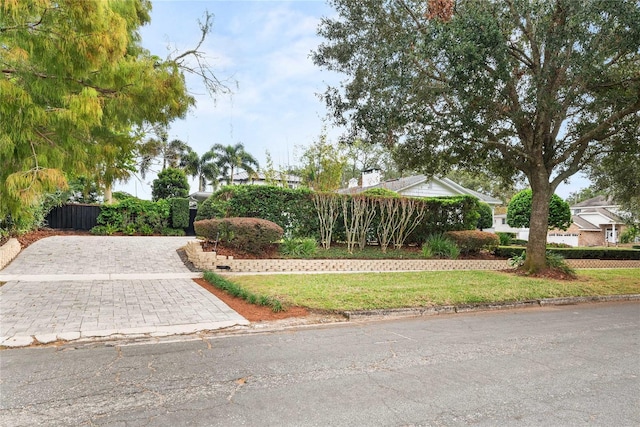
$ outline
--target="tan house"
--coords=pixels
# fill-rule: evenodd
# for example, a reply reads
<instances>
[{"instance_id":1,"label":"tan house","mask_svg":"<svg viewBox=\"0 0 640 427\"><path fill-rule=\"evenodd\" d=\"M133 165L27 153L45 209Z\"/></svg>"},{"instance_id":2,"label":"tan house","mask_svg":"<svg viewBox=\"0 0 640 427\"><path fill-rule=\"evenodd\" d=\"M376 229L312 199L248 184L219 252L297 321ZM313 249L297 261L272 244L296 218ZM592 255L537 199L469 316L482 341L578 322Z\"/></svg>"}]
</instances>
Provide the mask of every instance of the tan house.
<instances>
[{"instance_id":1,"label":"tan house","mask_svg":"<svg viewBox=\"0 0 640 427\"><path fill-rule=\"evenodd\" d=\"M547 241L557 243L564 243L573 246L601 246L616 245L619 241L619 237L625 228L624 221L619 217L620 211L619 206L606 196L599 196L580 202L570 207L572 215L572 224L566 231L560 230L550 230L548 234Z\"/></svg>"}]
</instances>

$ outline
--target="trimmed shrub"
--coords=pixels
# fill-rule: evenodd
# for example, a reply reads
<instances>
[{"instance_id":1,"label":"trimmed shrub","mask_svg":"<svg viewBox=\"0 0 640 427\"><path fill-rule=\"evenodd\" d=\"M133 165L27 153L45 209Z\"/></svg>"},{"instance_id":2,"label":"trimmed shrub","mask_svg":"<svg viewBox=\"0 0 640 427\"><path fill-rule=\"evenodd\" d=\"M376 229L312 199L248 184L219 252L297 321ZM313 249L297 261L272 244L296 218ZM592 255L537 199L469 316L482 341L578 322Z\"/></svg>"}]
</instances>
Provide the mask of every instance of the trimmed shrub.
<instances>
[{"instance_id":1,"label":"trimmed shrub","mask_svg":"<svg viewBox=\"0 0 640 427\"><path fill-rule=\"evenodd\" d=\"M428 237L422 248L422 253L425 258L444 258L455 259L460 255L460 251L454 242L443 235L438 233Z\"/></svg>"},{"instance_id":2,"label":"trimmed shrub","mask_svg":"<svg viewBox=\"0 0 640 427\"><path fill-rule=\"evenodd\" d=\"M173 198L169 199L171 222L173 228L180 229L186 229L189 225L189 200L186 198Z\"/></svg>"},{"instance_id":3,"label":"trimmed shrub","mask_svg":"<svg viewBox=\"0 0 640 427\"><path fill-rule=\"evenodd\" d=\"M216 240L231 248L250 253L257 254L265 251L274 243L281 239L284 233L282 228L278 225L271 221L257 218L236 218L211 219L196 221L194 227L196 234L210 240Z\"/></svg>"},{"instance_id":4,"label":"trimmed shrub","mask_svg":"<svg viewBox=\"0 0 640 427\"><path fill-rule=\"evenodd\" d=\"M499 238L496 234L492 233L475 230L465 230L461 231L451 231L444 233L444 236L454 241L463 254L470 254L477 253L484 249L493 252L500 244Z\"/></svg>"}]
</instances>

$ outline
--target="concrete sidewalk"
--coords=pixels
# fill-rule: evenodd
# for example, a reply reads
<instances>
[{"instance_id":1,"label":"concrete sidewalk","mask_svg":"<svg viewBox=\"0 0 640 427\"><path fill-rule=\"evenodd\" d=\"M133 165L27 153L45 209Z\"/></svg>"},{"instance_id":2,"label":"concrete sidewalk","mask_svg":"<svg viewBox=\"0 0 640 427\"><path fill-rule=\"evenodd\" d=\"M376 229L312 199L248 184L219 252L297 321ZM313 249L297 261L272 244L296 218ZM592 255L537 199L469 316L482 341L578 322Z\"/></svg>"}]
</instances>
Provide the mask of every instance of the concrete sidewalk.
<instances>
[{"instance_id":1,"label":"concrete sidewalk","mask_svg":"<svg viewBox=\"0 0 640 427\"><path fill-rule=\"evenodd\" d=\"M213 295L190 280L200 275L185 268L176 250L193 238L185 237L112 237L90 236L54 236L36 242L27 248L0 273L0 282L6 282L0 289L0 346L25 346L30 344L95 337L140 335L163 336L224 328L237 325L248 325L249 322Z\"/></svg>"}]
</instances>

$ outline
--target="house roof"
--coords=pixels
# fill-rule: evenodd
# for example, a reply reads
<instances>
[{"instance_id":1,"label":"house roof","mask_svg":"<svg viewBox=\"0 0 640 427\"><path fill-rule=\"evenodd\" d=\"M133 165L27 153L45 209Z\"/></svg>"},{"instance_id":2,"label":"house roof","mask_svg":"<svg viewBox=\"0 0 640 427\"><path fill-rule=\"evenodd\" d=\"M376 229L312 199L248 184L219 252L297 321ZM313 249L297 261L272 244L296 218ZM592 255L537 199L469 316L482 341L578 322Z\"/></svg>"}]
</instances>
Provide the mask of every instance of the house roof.
<instances>
[{"instance_id":1,"label":"house roof","mask_svg":"<svg viewBox=\"0 0 640 427\"><path fill-rule=\"evenodd\" d=\"M382 188L399 193L410 188L421 184L430 180L424 175L415 175L411 176L388 180L372 186L366 187L356 187L341 189L337 192L341 194L357 194L366 190L376 188ZM486 203L494 205L498 205L502 203L500 200L492 197L466 188L447 178L438 178L434 177L430 179L438 182L451 189L455 193L462 195L471 195Z\"/></svg>"},{"instance_id":2,"label":"house roof","mask_svg":"<svg viewBox=\"0 0 640 427\"><path fill-rule=\"evenodd\" d=\"M573 215L575 216L572 216L572 222L576 224L580 229L587 231L587 230L600 231L600 227L597 226L577 215Z\"/></svg>"},{"instance_id":3,"label":"house roof","mask_svg":"<svg viewBox=\"0 0 640 427\"><path fill-rule=\"evenodd\" d=\"M264 172L258 172L250 176L246 171L242 170L234 174L234 181L244 181L259 180L266 181L266 177ZM302 181L300 177L294 175L290 175L284 174L284 178L291 183L299 183ZM278 171L276 173L275 181L281 181L281 175ZM224 180L223 178L220 178L220 182Z\"/></svg>"},{"instance_id":4,"label":"house roof","mask_svg":"<svg viewBox=\"0 0 640 427\"><path fill-rule=\"evenodd\" d=\"M609 196L605 195L601 195L590 199L585 200L572 206L572 208L600 207L612 207L617 205Z\"/></svg>"},{"instance_id":5,"label":"house roof","mask_svg":"<svg viewBox=\"0 0 640 427\"><path fill-rule=\"evenodd\" d=\"M190 199L198 201L203 201L210 197L213 193L204 191L202 192L198 191L198 192L191 193L189 196Z\"/></svg>"}]
</instances>

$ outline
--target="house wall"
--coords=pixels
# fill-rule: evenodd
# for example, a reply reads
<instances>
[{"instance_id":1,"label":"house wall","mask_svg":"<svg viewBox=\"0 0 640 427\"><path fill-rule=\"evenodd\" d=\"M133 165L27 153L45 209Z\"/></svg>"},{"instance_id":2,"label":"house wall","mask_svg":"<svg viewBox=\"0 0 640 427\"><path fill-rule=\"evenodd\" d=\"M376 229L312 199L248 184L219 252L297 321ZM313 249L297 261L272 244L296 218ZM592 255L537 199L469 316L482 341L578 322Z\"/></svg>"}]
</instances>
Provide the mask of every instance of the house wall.
<instances>
[{"instance_id":1,"label":"house wall","mask_svg":"<svg viewBox=\"0 0 640 427\"><path fill-rule=\"evenodd\" d=\"M579 239L579 246L602 246L605 244L604 239L604 235L602 231L586 231L582 230L580 234Z\"/></svg>"},{"instance_id":2,"label":"house wall","mask_svg":"<svg viewBox=\"0 0 640 427\"><path fill-rule=\"evenodd\" d=\"M580 237L581 231L579 227L573 222L570 227L566 230L556 229L550 230L547 235L547 243L560 243L567 244L571 246L580 246Z\"/></svg>"},{"instance_id":3,"label":"house wall","mask_svg":"<svg viewBox=\"0 0 640 427\"><path fill-rule=\"evenodd\" d=\"M514 228L509 226L506 222L506 214L495 214L494 217L493 225L494 232L514 233L516 239L524 240L528 240L529 236L529 228Z\"/></svg>"},{"instance_id":4,"label":"house wall","mask_svg":"<svg viewBox=\"0 0 640 427\"><path fill-rule=\"evenodd\" d=\"M437 182L429 181L412 187L400 192L403 195L409 197L432 197L455 196L459 196L460 194Z\"/></svg>"}]
</instances>

